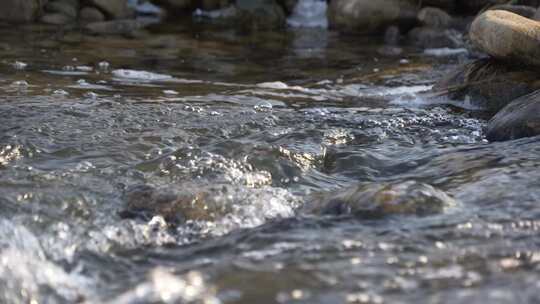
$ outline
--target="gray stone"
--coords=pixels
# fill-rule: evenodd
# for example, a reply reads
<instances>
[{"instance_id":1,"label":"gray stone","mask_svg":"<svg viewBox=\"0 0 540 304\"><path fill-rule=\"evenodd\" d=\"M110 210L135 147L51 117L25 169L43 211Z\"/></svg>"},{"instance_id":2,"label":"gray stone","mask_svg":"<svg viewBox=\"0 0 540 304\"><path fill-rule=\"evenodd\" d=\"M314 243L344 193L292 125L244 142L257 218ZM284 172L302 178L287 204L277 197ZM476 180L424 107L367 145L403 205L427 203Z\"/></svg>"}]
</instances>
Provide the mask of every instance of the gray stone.
<instances>
[{"instance_id":1,"label":"gray stone","mask_svg":"<svg viewBox=\"0 0 540 304\"><path fill-rule=\"evenodd\" d=\"M539 7L536 12L534 16L533 17L534 20L539 21L540 21L540 7Z\"/></svg>"},{"instance_id":2,"label":"gray stone","mask_svg":"<svg viewBox=\"0 0 540 304\"><path fill-rule=\"evenodd\" d=\"M16 23L25 23L33 21L37 18L41 8L42 1L36 0L2 0L0 6L0 21L4 21Z\"/></svg>"},{"instance_id":3,"label":"gray stone","mask_svg":"<svg viewBox=\"0 0 540 304\"><path fill-rule=\"evenodd\" d=\"M472 24L469 34L471 41L481 50L494 57L507 61L512 64L519 63L530 65L540 66L540 22L529 19L507 11L497 10L485 12L476 18Z\"/></svg>"},{"instance_id":4,"label":"gray stone","mask_svg":"<svg viewBox=\"0 0 540 304\"><path fill-rule=\"evenodd\" d=\"M527 95L520 97L509 104L494 116L489 122L487 129L487 138L491 141L500 141L509 140L540 135L540 90Z\"/></svg>"},{"instance_id":5,"label":"gray stone","mask_svg":"<svg viewBox=\"0 0 540 304\"><path fill-rule=\"evenodd\" d=\"M440 8L430 7L426 7L421 9L417 17L419 22L423 25L428 27L437 28L447 28L451 26L452 22L452 17L447 13Z\"/></svg>"},{"instance_id":6,"label":"gray stone","mask_svg":"<svg viewBox=\"0 0 540 304\"><path fill-rule=\"evenodd\" d=\"M536 12L536 9L532 7L523 5L512 5L503 4L499 5L496 5L489 8L488 10L502 10L511 12L522 16L526 18L533 18Z\"/></svg>"},{"instance_id":7,"label":"gray stone","mask_svg":"<svg viewBox=\"0 0 540 304\"><path fill-rule=\"evenodd\" d=\"M369 34L377 33L383 31L390 25L395 25L412 23L416 22L417 12L417 8L416 1L400 0L333 0L330 4L328 12L329 24L333 28L345 31L352 31L360 33Z\"/></svg>"},{"instance_id":8,"label":"gray stone","mask_svg":"<svg viewBox=\"0 0 540 304\"><path fill-rule=\"evenodd\" d=\"M82 8L79 14L81 22L100 22L105 20L106 18L104 14L98 9L93 7L86 7Z\"/></svg>"}]
</instances>

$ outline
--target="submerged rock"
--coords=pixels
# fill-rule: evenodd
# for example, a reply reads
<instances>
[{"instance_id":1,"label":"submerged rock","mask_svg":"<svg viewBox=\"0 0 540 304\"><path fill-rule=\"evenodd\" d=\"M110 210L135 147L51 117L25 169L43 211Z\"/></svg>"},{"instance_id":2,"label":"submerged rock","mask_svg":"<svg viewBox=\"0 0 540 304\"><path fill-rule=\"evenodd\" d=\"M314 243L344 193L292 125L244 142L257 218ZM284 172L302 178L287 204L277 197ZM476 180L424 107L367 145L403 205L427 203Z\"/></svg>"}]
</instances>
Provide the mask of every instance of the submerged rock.
<instances>
[{"instance_id":1,"label":"submerged rock","mask_svg":"<svg viewBox=\"0 0 540 304\"><path fill-rule=\"evenodd\" d=\"M241 26L252 29L273 29L285 26L286 18L284 9L274 0L237 0L236 4L239 14L238 18Z\"/></svg>"},{"instance_id":2,"label":"submerged rock","mask_svg":"<svg viewBox=\"0 0 540 304\"><path fill-rule=\"evenodd\" d=\"M531 65L540 66L540 22L529 19L507 11L497 10L485 12L476 18L472 24L469 35L472 42L480 49L493 57L508 61L513 64L520 63L527 65Z\"/></svg>"},{"instance_id":3,"label":"submerged rock","mask_svg":"<svg viewBox=\"0 0 540 304\"><path fill-rule=\"evenodd\" d=\"M444 192L426 184L413 181L404 181L406 182L365 184L334 192L324 194L320 194L307 201L302 211L310 214L323 215L345 215L350 214L359 216L378 217L395 214L429 215L439 213L452 206L456 205L456 201Z\"/></svg>"},{"instance_id":4,"label":"submerged rock","mask_svg":"<svg viewBox=\"0 0 540 304\"><path fill-rule=\"evenodd\" d=\"M540 135L540 89L530 94L521 97L515 100L506 106L491 119L487 128L487 138L491 141L501 141L533 136Z\"/></svg>"},{"instance_id":5,"label":"submerged rock","mask_svg":"<svg viewBox=\"0 0 540 304\"><path fill-rule=\"evenodd\" d=\"M417 12L417 6L415 1L401 0L380 0L376 1L370 0L335 0L330 3L328 14L329 22L331 27L342 30L370 34L382 31L391 25L407 23L413 24L416 20Z\"/></svg>"},{"instance_id":6,"label":"submerged rock","mask_svg":"<svg viewBox=\"0 0 540 304\"><path fill-rule=\"evenodd\" d=\"M136 185L126 190L123 199L125 203L125 209L120 212L120 216L124 218L139 218L149 219L155 216L162 216L167 222L174 223L181 223L190 220L211 220L215 218L216 206L209 198L209 192L200 191L202 192L187 191L178 193L152 187L148 185Z\"/></svg>"},{"instance_id":7,"label":"submerged rock","mask_svg":"<svg viewBox=\"0 0 540 304\"><path fill-rule=\"evenodd\" d=\"M540 89L540 71L502 63L492 59L482 59L461 66L437 83L432 90L437 95L445 95L454 100L470 100L471 106L495 113L517 98Z\"/></svg>"}]
</instances>

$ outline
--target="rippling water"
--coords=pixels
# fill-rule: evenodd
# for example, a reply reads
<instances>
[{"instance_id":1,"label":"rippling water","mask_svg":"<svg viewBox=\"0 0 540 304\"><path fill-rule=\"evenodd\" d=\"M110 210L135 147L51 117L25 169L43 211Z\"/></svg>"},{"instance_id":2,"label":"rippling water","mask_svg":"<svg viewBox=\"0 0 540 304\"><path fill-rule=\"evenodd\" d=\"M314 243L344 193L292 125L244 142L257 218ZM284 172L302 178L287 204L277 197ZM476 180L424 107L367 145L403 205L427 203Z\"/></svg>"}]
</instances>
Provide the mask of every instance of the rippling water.
<instances>
[{"instance_id":1,"label":"rippling water","mask_svg":"<svg viewBox=\"0 0 540 304\"><path fill-rule=\"evenodd\" d=\"M161 25L130 38L85 36L77 33L59 33L46 27L1 28L0 112L0 302L5 303L522 303L539 302L540 224L540 146L538 137L492 144L484 139L485 118L481 112L467 112L447 103L467 107L466 101L433 100L422 95L438 78L461 61L460 57L428 57L420 50L405 48L403 56L387 56L378 41L314 30L248 34L196 25ZM429 197L435 190L453 203L426 215L400 211L400 206L387 205L378 216L360 215L342 209L337 213L305 212L322 197L335 197L358 188L360 200L396 198L415 208L422 195ZM157 196L202 197L202 207L188 210L178 222L170 223L158 214L122 218L130 188L140 185L152 186ZM430 185L410 193L407 188L415 183Z\"/></svg>"}]
</instances>

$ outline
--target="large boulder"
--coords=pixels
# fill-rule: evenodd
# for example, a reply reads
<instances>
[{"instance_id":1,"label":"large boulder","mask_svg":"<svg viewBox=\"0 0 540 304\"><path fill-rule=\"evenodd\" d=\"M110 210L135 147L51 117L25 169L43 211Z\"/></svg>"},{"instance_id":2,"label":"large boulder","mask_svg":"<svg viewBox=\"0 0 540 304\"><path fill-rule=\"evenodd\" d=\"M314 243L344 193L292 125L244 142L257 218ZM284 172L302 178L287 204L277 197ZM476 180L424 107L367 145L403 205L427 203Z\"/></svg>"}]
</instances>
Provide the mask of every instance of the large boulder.
<instances>
[{"instance_id":1,"label":"large boulder","mask_svg":"<svg viewBox=\"0 0 540 304\"><path fill-rule=\"evenodd\" d=\"M512 102L495 115L489 122L487 130L487 139L493 141L497 141L510 140L525 137L540 135L540 90L521 97Z\"/></svg>"},{"instance_id":2,"label":"large boulder","mask_svg":"<svg viewBox=\"0 0 540 304\"><path fill-rule=\"evenodd\" d=\"M472 24L469 35L471 40L475 46L493 57L505 60L511 64L520 63L540 67L540 22L529 19L507 11L497 10L485 12L476 18Z\"/></svg>"},{"instance_id":3,"label":"large boulder","mask_svg":"<svg viewBox=\"0 0 540 304\"><path fill-rule=\"evenodd\" d=\"M536 12L536 9L530 6L522 5L515 5L502 4L498 5L494 5L487 10L502 10L511 12L517 14L526 18L533 18Z\"/></svg>"},{"instance_id":4,"label":"large boulder","mask_svg":"<svg viewBox=\"0 0 540 304\"><path fill-rule=\"evenodd\" d=\"M334 28L346 31L352 31L366 34L370 34L382 31L391 25L401 24L409 25L415 23L418 9L416 1L402 0L332 0L328 10L328 15L330 26Z\"/></svg>"},{"instance_id":5,"label":"large boulder","mask_svg":"<svg viewBox=\"0 0 540 304\"><path fill-rule=\"evenodd\" d=\"M34 21L38 16L41 10L41 7L44 1L36 0L2 0L0 4L0 21L4 21L16 23L25 23Z\"/></svg>"},{"instance_id":6,"label":"large boulder","mask_svg":"<svg viewBox=\"0 0 540 304\"><path fill-rule=\"evenodd\" d=\"M325 215L352 215L364 217L380 217L390 215L402 214L417 215L423 216L443 212L445 209L456 205L456 201L449 196L444 192L429 185L413 181L404 181L406 182L386 183L374 183L359 185L333 192L317 194L307 200L304 207L301 211L308 214Z\"/></svg>"},{"instance_id":7,"label":"large boulder","mask_svg":"<svg viewBox=\"0 0 540 304\"><path fill-rule=\"evenodd\" d=\"M437 83L433 89L434 94L439 96L443 95L455 100L463 101L469 103L463 106L473 107L495 113L517 98L540 89L540 71L529 69L525 69L515 65L503 63L492 59L481 59L461 66Z\"/></svg>"}]
</instances>

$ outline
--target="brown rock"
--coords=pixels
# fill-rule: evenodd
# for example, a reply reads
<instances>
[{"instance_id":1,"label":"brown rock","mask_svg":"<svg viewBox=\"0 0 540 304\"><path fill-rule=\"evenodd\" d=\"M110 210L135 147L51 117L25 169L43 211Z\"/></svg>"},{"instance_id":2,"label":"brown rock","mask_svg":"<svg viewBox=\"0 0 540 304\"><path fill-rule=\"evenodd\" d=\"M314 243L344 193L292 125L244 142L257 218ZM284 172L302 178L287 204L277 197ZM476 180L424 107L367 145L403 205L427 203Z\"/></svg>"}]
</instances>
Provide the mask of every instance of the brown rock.
<instances>
[{"instance_id":1,"label":"brown rock","mask_svg":"<svg viewBox=\"0 0 540 304\"><path fill-rule=\"evenodd\" d=\"M42 16L40 19L41 22L46 24L57 25L63 25L68 24L75 21L73 20L76 20L72 17L67 16L61 13L50 13Z\"/></svg>"},{"instance_id":2,"label":"brown rock","mask_svg":"<svg viewBox=\"0 0 540 304\"><path fill-rule=\"evenodd\" d=\"M498 10L485 12L476 18L472 24L469 35L472 42L476 46L493 57L502 59L512 63L521 63L528 65L540 66L540 22L532 20L510 12Z\"/></svg>"},{"instance_id":3,"label":"brown rock","mask_svg":"<svg viewBox=\"0 0 540 304\"><path fill-rule=\"evenodd\" d=\"M310 214L325 215L345 215L350 214L358 216L378 217L397 214L426 215L440 213L445 209L457 205L456 201L450 197L444 192L429 185L412 181L404 181L406 182L386 183L379 183L365 184L344 189L334 192L318 194L307 200L305 205L302 211Z\"/></svg>"}]
</instances>

